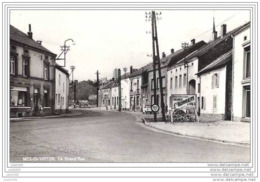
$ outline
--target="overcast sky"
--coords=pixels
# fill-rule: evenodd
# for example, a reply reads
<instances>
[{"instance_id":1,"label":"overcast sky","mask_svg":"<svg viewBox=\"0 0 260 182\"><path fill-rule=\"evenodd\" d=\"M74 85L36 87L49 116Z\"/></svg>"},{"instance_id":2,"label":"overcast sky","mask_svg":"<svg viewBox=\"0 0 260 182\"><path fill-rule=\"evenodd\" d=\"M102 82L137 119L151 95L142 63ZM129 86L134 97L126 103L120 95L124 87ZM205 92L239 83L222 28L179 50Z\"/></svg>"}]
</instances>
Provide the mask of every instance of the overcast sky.
<instances>
[{"instance_id":1,"label":"overcast sky","mask_svg":"<svg viewBox=\"0 0 260 182\"><path fill-rule=\"evenodd\" d=\"M17 28L26 33L28 32L28 24L31 24L34 40L41 40L43 46L59 56L61 47L66 39L71 38L77 43L72 46L70 41L66 43L71 46L71 50L67 54L67 62L66 68L69 69L71 65L75 65L74 78L80 81L91 79L92 80L96 78L95 72L99 69L100 77L106 77L111 78L113 73L114 68L122 68L126 67L129 71L131 64L134 68L138 68L152 61L152 57L147 57L147 54L152 54L151 34L146 34L146 31L151 31L151 23L145 21L145 11L129 10L120 11L118 10L80 10L11 10L10 23ZM180 49L182 42L190 42L191 39L195 38L197 42L201 40L208 42L211 37L213 18L214 15L215 19L216 29L220 35L220 27L223 23L227 24L227 32L249 21L250 17L249 11L211 10L171 10L169 11L162 11L161 19L158 23L158 35L160 55L163 51L168 55L173 47L176 50ZM61 61L57 63L63 64Z\"/></svg>"}]
</instances>

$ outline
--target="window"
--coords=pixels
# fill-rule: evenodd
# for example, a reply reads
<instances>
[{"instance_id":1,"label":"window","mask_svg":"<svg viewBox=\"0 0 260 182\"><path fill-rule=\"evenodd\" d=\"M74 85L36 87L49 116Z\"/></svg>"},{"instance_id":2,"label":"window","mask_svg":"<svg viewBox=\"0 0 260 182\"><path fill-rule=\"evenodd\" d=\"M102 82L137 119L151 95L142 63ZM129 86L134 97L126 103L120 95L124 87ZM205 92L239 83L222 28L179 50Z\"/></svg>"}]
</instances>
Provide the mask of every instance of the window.
<instances>
[{"instance_id":1,"label":"window","mask_svg":"<svg viewBox=\"0 0 260 182\"><path fill-rule=\"evenodd\" d=\"M139 106L139 96L137 96L136 101L136 105Z\"/></svg>"},{"instance_id":2,"label":"window","mask_svg":"<svg viewBox=\"0 0 260 182\"><path fill-rule=\"evenodd\" d=\"M49 64L48 63L44 63L44 78L45 80L49 80Z\"/></svg>"},{"instance_id":3,"label":"window","mask_svg":"<svg viewBox=\"0 0 260 182\"><path fill-rule=\"evenodd\" d=\"M213 109L217 109L217 96L215 96L217 95L213 96Z\"/></svg>"},{"instance_id":4,"label":"window","mask_svg":"<svg viewBox=\"0 0 260 182\"><path fill-rule=\"evenodd\" d=\"M166 82L165 77L162 77L162 88L165 88L166 86Z\"/></svg>"},{"instance_id":5,"label":"window","mask_svg":"<svg viewBox=\"0 0 260 182\"><path fill-rule=\"evenodd\" d=\"M177 80L178 79L177 76L175 76L175 88L177 88L177 83L178 85Z\"/></svg>"},{"instance_id":6,"label":"window","mask_svg":"<svg viewBox=\"0 0 260 182\"><path fill-rule=\"evenodd\" d=\"M48 90L44 90L44 100L43 105L44 107L48 107L49 105L49 91Z\"/></svg>"},{"instance_id":7,"label":"window","mask_svg":"<svg viewBox=\"0 0 260 182\"><path fill-rule=\"evenodd\" d=\"M60 94L58 94L58 105L60 105Z\"/></svg>"},{"instance_id":8,"label":"window","mask_svg":"<svg viewBox=\"0 0 260 182\"><path fill-rule=\"evenodd\" d=\"M137 79L137 89L139 89L139 79Z\"/></svg>"},{"instance_id":9,"label":"window","mask_svg":"<svg viewBox=\"0 0 260 182\"><path fill-rule=\"evenodd\" d=\"M250 57L250 47L246 49L245 50L245 78L250 78L251 73L250 68L251 70Z\"/></svg>"},{"instance_id":10,"label":"window","mask_svg":"<svg viewBox=\"0 0 260 182\"><path fill-rule=\"evenodd\" d=\"M151 79L151 89L154 89L154 79Z\"/></svg>"},{"instance_id":11,"label":"window","mask_svg":"<svg viewBox=\"0 0 260 182\"><path fill-rule=\"evenodd\" d=\"M151 99L151 103L153 106L154 102L154 96L152 94Z\"/></svg>"},{"instance_id":12,"label":"window","mask_svg":"<svg viewBox=\"0 0 260 182\"><path fill-rule=\"evenodd\" d=\"M212 75L212 88L218 88L219 86L219 74L216 73Z\"/></svg>"},{"instance_id":13,"label":"window","mask_svg":"<svg viewBox=\"0 0 260 182\"><path fill-rule=\"evenodd\" d=\"M250 108L251 110L250 105L250 90L246 90L246 117L250 117Z\"/></svg>"},{"instance_id":14,"label":"window","mask_svg":"<svg viewBox=\"0 0 260 182\"><path fill-rule=\"evenodd\" d=\"M159 95L158 94L156 100L157 98L156 102L157 100L157 105L160 105Z\"/></svg>"},{"instance_id":15,"label":"window","mask_svg":"<svg viewBox=\"0 0 260 182\"><path fill-rule=\"evenodd\" d=\"M27 91L11 90L10 97L10 104L11 108L13 106L28 106L28 98L27 100L28 96L27 98L28 94ZM28 89L24 88L21 90L25 89L23 90L27 90Z\"/></svg>"},{"instance_id":16,"label":"window","mask_svg":"<svg viewBox=\"0 0 260 182\"><path fill-rule=\"evenodd\" d=\"M173 81L172 77L171 79L170 77L170 89L172 89Z\"/></svg>"},{"instance_id":17,"label":"window","mask_svg":"<svg viewBox=\"0 0 260 182\"><path fill-rule=\"evenodd\" d=\"M182 85L182 75L180 75L179 78L179 86L181 89Z\"/></svg>"},{"instance_id":18,"label":"window","mask_svg":"<svg viewBox=\"0 0 260 182\"><path fill-rule=\"evenodd\" d=\"M200 83L198 83L198 93L200 93Z\"/></svg>"},{"instance_id":19,"label":"window","mask_svg":"<svg viewBox=\"0 0 260 182\"><path fill-rule=\"evenodd\" d=\"M116 99L117 97L117 106L119 104L119 100L117 96Z\"/></svg>"},{"instance_id":20,"label":"window","mask_svg":"<svg viewBox=\"0 0 260 182\"><path fill-rule=\"evenodd\" d=\"M16 63L15 56L10 56L10 74L11 74L15 75L16 73Z\"/></svg>"},{"instance_id":21,"label":"window","mask_svg":"<svg viewBox=\"0 0 260 182\"><path fill-rule=\"evenodd\" d=\"M130 91L134 90L133 89L133 84L131 80L131 88L130 86L131 90Z\"/></svg>"},{"instance_id":22,"label":"window","mask_svg":"<svg viewBox=\"0 0 260 182\"><path fill-rule=\"evenodd\" d=\"M158 76L157 80L157 84L156 82L157 86L157 89L159 89L160 84L159 80L160 81Z\"/></svg>"},{"instance_id":23,"label":"window","mask_svg":"<svg viewBox=\"0 0 260 182\"><path fill-rule=\"evenodd\" d=\"M183 77L183 86L186 86L187 78L186 79L186 74L184 74Z\"/></svg>"},{"instance_id":24,"label":"window","mask_svg":"<svg viewBox=\"0 0 260 182\"><path fill-rule=\"evenodd\" d=\"M201 108L205 110L206 108L206 98L205 97L201 97Z\"/></svg>"},{"instance_id":25,"label":"window","mask_svg":"<svg viewBox=\"0 0 260 182\"><path fill-rule=\"evenodd\" d=\"M24 77L28 77L29 75L29 62L28 58L23 58L22 65L22 69L23 75Z\"/></svg>"},{"instance_id":26,"label":"window","mask_svg":"<svg viewBox=\"0 0 260 182\"><path fill-rule=\"evenodd\" d=\"M61 83L61 75L59 73L59 86Z\"/></svg>"}]
</instances>

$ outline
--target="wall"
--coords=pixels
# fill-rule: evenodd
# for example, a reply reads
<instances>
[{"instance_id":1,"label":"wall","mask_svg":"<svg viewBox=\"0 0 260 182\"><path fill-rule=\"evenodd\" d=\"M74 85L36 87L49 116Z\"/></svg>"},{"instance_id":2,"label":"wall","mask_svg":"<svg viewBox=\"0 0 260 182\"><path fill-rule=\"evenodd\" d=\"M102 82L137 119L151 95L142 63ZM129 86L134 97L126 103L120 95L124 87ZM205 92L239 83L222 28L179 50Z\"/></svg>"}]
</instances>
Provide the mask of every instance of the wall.
<instances>
[{"instance_id":1,"label":"wall","mask_svg":"<svg viewBox=\"0 0 260 182\"><path fill-rule=\"evenodd\" d=\"M234 41L233 60L233 84L233 102L232 106L234 120L239 121L244 117L243 98L243 86L248 85L250 85L250 80L247 80L247 84L241 84L244 79L244 66L245 68L244 61L244 46L246 43L250 43L250 30L249 28L234 37ZM243 40L245 36L247 36L247 40Z\"/></svg>"},{"instance_id":2,"label":"wall","mask_svg":"<svg viewBox=\"0 0 260 182\"><path fill-rule=\"evenodd\" d=\"M65 112L68 108L68 104L67 106L68 100L68 81L68 76L60 70L56 69L56 73L55 88L55 111L60 112ZM58 96L60 95L60 102L58 102ZM61 98L64 98L64 100L62 103L62 99ZM59 75L60 77L60 83L59 80ZM64 88L63 86L64 83Z\"/></svg>"},{"instance_id":3,"label":"wall","mask_svg":"<svg viewBox=\"0 0 260 182\"><path fill-rule=\"evenodd\" d=\"M226 66L203 74L200 76L201 80L200 82L201 86L201 97L204 97L206 104L206 108L200 110L202 115L205 114L225 114L225 110L226 86ZM217 88L212 88L212 75L216 73L219 74L219 87ZM213 109L213 96L217 96L217 105L216 109Z\"/></svg>"},{"instance_id":4,"label":"wall","mask_svg":"<svg viewBox=\"0 0 260 182\"><path fill-rule=\"evenodd\" d=\"M172 94L187 94L187 67L184 66L184 64L178 64L180 65L176 65L168 69L167 74L168 74L167 81L167 94L168 92L167 99L167 103L170 109L171 104L170 103L170 98ZM191 60L189 60L188 67L188 82L192 80L195 80L196 84L196 88L195 92L198 96L198 79L197 75L195 75L198 71L198 60L199 59L195 58ZM182 83L180 88L179 79L180 75L182 75ZM177 75L177 89L175 86L175 78ZM172 79L172 88L170 87L171 81L171 77ZM186 74L186 78L184 81L184 74ZM185 81L185 85L184 87L184 83Z\"/></svg>"},{"instance_id":5,"label":"wall","mask_svg":"<svg viewBox=\"0 0 260 182\"><path fill-rule=\"evenodd\" d=\"M111 100L110 105L111 103L111 109L118 109L119 105L119 92L118 91L119 87L112 87L111 92Z\"/></svg>"},{"instance_id":6,"label":"wall","mask_svg":"<svg viewBox=\"0 0 260 182\"><path fill-rule=\"evenodd\" d=\"M129 110L130 108L130 80L129 78L123 79L122 77L121 84L121 97L122 109L126 109Z\"/></svg>"},{"instance_id":7,"label":"wall","mask_svg":"<svg viewBox=\"0 0 260 182\"><path fill-rule=\"evenodd\" d=\"M141 99L142 93L141 88L142 82L141 75L138 75L138 76L130 78L130 109L133 110L139 110L139 112L142 108L141 109L142 104L141 101L143 100ZM139 82L139 87L137 84L138 80ZM131 88L131 81L132 83L132 91ZM132 97L132 101L131 99ZM138 99L138 103L137 101Z\"/></svg>"}]
</instances>

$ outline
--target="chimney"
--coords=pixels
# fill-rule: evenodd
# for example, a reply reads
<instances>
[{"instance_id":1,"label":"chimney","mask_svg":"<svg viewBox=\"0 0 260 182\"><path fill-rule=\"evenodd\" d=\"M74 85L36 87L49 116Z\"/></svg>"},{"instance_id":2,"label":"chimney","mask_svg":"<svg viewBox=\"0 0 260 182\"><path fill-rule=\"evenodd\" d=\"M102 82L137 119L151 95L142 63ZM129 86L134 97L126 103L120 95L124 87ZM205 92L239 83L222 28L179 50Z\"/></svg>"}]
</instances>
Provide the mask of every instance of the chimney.
<instances>
[{"instance_id":1,"label":"chimney","mask_svg":"<svg viewBox=\"0 0 260 182\"><path fill-rule=\"evenodd\" d=\"M37 43L40 45L42 45L42 41L38 40L37 39Z\"/></svg>"},{"instance_id":2,"label":"chimney","mask_svg":"<svg viewBox=\"0 0 260 182\"><path fill-rule=\"evenodd\" d=\"M223 24L221 27L221 37L224 37L226 34L226 24Z\"/></svg>"},{"instance_id":3,"label":"chimney","mask_svg":"<svg viewBox=\"0 0 260 182\"><path fill-rule=\"evenodd\" d=\"M32 39L33 39L33 33L31 31L31 24L29 24L29 31L27 33L29 38Z\"/></svg>"},{"instance_id":4,"label":"chimney","mask_svg":"<svg viewBox=\"0 0 260 182\"><path fill-rule=\"evenodd\" d=\"M165 52L162 52L162 58L165 58L166 56Z\"/></svg>"},{"instance_id":5,"label":"chimney","mask_svg":"<svg viewBox=\"0 0 260 182\"><path fill-rule=\"evenodd\" d=\"M212 39L214 42L217 38L217 31L216 31L212 33Z\"/></svg>"},{"instance_id":6,"label":"chimney","mask_svg":"<svg viewBox=\"0 0 260 182\"><path fill-rule=\"evenodd\" d=\"M134 67L130 66L130 74L134 73L133 72L133 68Z\"/></svg>"},{"instance_id":7,"label":"chimney","mask_svg":"<svg viewBox=\"0 0 260 182\"><path fill-rule=\"evenodd\" d=\"M171 54L175 53L174 52L174 49L171 49Z\"/></svg>"},{"instance_id":8,"label":"chimney","mask_svg":"<svg viewBox=\"0 0 260 182\"><path fill-rule=\"evenodd\" d=\"M194 45L195 43L195 39L192 39L191 41L191 45Z\"/></svg>"}]
</instances>

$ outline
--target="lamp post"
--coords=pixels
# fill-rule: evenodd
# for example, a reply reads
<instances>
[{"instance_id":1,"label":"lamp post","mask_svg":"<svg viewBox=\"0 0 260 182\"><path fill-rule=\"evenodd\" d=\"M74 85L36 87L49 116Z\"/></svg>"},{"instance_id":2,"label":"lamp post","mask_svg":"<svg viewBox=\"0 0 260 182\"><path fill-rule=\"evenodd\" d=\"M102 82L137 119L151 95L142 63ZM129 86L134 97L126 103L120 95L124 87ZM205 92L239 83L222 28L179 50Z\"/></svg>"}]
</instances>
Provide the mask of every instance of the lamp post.
<instances>
[{"instance_id":1,"label":"lamp post","mask_svg":"<svg viewBox=\"0 0 260 182\"><path fill-rule=\"evenodd\" d=\"M60 66L63 67L67 66L66 65L66 55L69 50L70 50L70 46L68 46L65 44L69 41L72 41L73 44L71 45L75 45L75 43L73 39L70 38L64 41L64 45L63 46L59 46L61 47L61 51L62 51L56 60L64 60L64 66ZM60 58L60 57L63 53L64 54L64 58Z\"/></svg>"}]
</instances>

